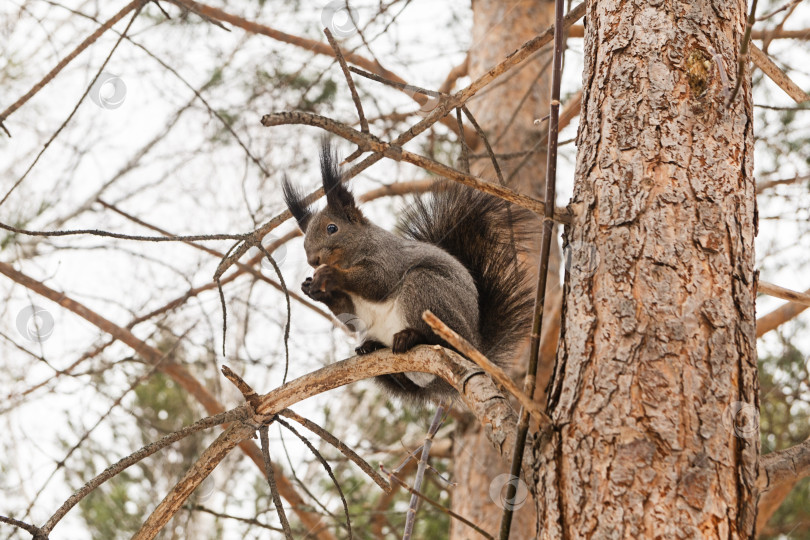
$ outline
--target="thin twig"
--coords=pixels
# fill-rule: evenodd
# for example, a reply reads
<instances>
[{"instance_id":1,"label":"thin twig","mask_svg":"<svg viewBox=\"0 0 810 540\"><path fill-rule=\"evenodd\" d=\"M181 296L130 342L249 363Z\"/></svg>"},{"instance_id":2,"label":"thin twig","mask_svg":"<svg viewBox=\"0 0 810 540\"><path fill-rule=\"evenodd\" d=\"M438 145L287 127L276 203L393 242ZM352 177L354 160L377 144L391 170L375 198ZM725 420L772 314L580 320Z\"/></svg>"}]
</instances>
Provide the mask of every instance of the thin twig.
<instances>
[{"instance_id":1,"label":"thin twig","mask_svg":"<svg viewBox=\"0 0 810 540\"><path fill-rule=\"evenodd\" d=\"M291 324L291 315L290 294L288 290L282 273L277 263L268 250L260 243L257 246L271 264L278 278L285 296L286 306L286 318L284 331L283 342L285 353L285 366L282 384L286 383L289 370L289 340Z\"/></svg>"},{"instance_id":2,"label":"thin twig","mask_svg":"<svg viewBox=\"0 0 810 540\"><path fill-rule=\"evenodd\" d=\"M133 0L130 5L134 5L135 12L103 62L68 116L51 136L44 144L41 149L32 162L22 175L11 187L0 201L0 207L8 199L13 192L25 179L47 149L65 128L76 113L86 97L93 88L114 53L126 35L142 9L145 0ZM128 5L122 11L122 16L132 10ZM18 102L21 106L28 98L24 96ZM4 113L4 116L0 116L0 124L1 126L6 113ZM92 41L86 44L89 45Z\"/></svg>"},{"instance_id":3,"label":"thin twig","mask_svg":"<svg viewBox=\"0 0 810 540\"><path fill-rule=\"evenodd\" d=\"M469 175L470 171L469 149L464 137L459 137L459 141L461 145L461 151L459 159L460 167L461 171ZM460 132L463 132L464 128L462 118L462 113L460 108L456 108L456 116L457 122Z\"/></svg>"},{"instance_id":4,"label":"thin twig","mask_svg":"<svg viewBox=\"0 0 810 540\"><path fill-rule=\"evenodd\" d=\"M112 465L84 485L62 504L41 529L44 535L49 534L53 528L71 508L99 486L129 467L150 456L165 447L202 430L246 418L249 412L246 408L242 407L202 419L190 425L165 436L159 440L149 444Z\"/></svg>"},{"instance_id":5,"label":"thin twig","mask_svg":"<svg viewBox=\"0 0 810 540\"><path fill-rule=\"evenodd\" d=\"M292 540L292 532L277 489L273 467L269 453L268 430L268 424L264 424L259 428L260 440L260 444L265 464L265 473L271 492L271 496L287 540Z\"/></svg>"},{"instance_id":6,"label":"thin twig","mask_svg":"<svg viewBox=\"0 0 810 540\"><path fill-rule=\"evenodd\" d=\"M242 378L226 365L221 365L221 371L226 378L239 390L245 400L254 410L258 403L259 396Z\"/></svg>"},{"instance_id":7,"label":"thin twig","mask_svg":"<svg viewBox=\"0 0 810 540\"><path fill-rule=\"evenodd\" d=\"M519 389L512 379L503 369L493 363L461 336L454 331L428 310L423 313L422 318L433 330L437 335L446 341L469 359L478 365L498 383L514 396L516 397L521 406L537 419L544 428L551 425L551 420L545 412L540 408L539 404L533 401L529 396Z\"/></svg>"},{"instance_id":8,"label":"thin twig","mask_svg":"<svg viewBox=\"0 0 810 540\"><path fill-rule=\"evenodd\" d=\"M290 409L283 409L279 414L296 421L333 446L359 467L364 472L379 486L387 493L391 490L390 484L372 467L353 450L327 430L310 420L299 415Z\"/></svg>"},{"instance_id":9,"label":"thin twig","mask_svg":"<svg viewBox=\"0 0 810 540\"><path fill-rule=\"evenodd\" d=\"M88 235L126 240L153 242L188 242L214 240L244 240L252 237L253 233L241 234L218 234L163 236L132 235L95 229L81 229L61 230L43 231L31 230L19 228L0 222L0 228L16 234L39 237L58 237L84 235Z\"/></svg>"},{"instance_id":10,"label":"thin twig","mask_svg":"<svg viewBox=\"0 0 810 540\"><path fill-rule=\"evenodd\" d=\"M290 424L281 418L277 418L277 422L285 427L303 442L321 464L331 479L338 492L343 505L349 540L353 538L351 523L347 501L341 487L330 466L317 449L311 443L307 438L303 436Z\"/></svg>"},{"instance_id":11,"label":"thin twig","mask_svg":"<svg viewBox=\"0 0 810 540\"><path fill-rule=\"evenodd\" d=\"M447 97L448 94L428 89L383 77L353 66L348 69L361 76L380 83L406 92L407 93L420 96L423 95L435 98ZM424 106L424 103L419 104Z\"/></svg>"},{"instance_id":12,"label":"thin twig","mask_svg":"<svg viewBox=\"0 0 810 540\"><path fill-rule=\"evenodd\" d=\"M0 515L0 522L8 524L24 530L29 533L36 538L41 536L41 530L35 526L13 518Z\"/></svg>"},{"instance_id":13,"label":"thin twig","mask_svg":"<svg viewBox=\"0 0 810 540\"><path fill-rule=\"evenodd\" d=\"M182 508L190 512L203 512L219 518L232 520L244 523L264 529L280 532L284 532L282 528L272 526L261 522L254 518L246 518L218 512L196 503L195 505L188 505Z\"/></svg>"},{"instance_id":14,"label":"thin twig","mask_svg":"<svg viewBox=\"0 0 810 540\"><path fill-rule=\"evenodd\" d=\"M494 540L494 537L472 522L449 509L422 493L414 489L392 472L388 472L381 464L381 470L388 475L388 477L408 491L414 496L418 497L430 504L442 512L468 526L489 540Z\"/></svg>"},{"instance_id":15,"label":"thin twig","mask_svg":"<svg viewBox=\"0 0 810 540\"><path fill-rule=\"evenodd\" d=\"M554 230L553 213L557 171L557 147L559 131L560 92L564 41L563 30L564 0L555 0L555 25L550 110L548 129L548 147L544 198L547 202L542 227L538 280L530 345L529 358L525 376L524 393L530 397L534 396L540 348L549 262L550 248ZM521 474L524 450L529 428L529 415L526 407L521 407L510 471L513 478L519 478ZM514 509L513 505L505 505L500 528L500 540L509 540L510 531ZM513 500L516 494L517 482L509 482L506 495L507 500Z\"/></svg>"},{"instance_id":16,"label":"thin twig","mask_svg":"<svg viewBox=\"0 0 810 540\"><path fill-rule=\"evenodd\" d=\"M0 125L12 114L41 90L45 86L68 64L103 34L130 12L138 7L144 0L133 0L112 17L106 21L67 55L24 95L3 111L0 115Z\"/></svg>"},{"instance_id":17,"label":"thin twig","mask_svg":"<svg viewBox=\"0 0 810 540\"><path fill-rule=\"evenodd\" d=\"M422 452L417 467L413 488L414 492L420 492L423 481L433 439L443 423L445 415L445 410L448 406L447 399L438 405L422 446ZM405 525L402 540L411 540L416 519L416 514L419 498L416 493L412 493L407 512Z\"/></svg>"},{"instance_id":18,"label":"thin twig","mask_svg":"<svg viewBox=\"0 0 810 540\"><path fill-rule=\"evenodd\" d=\"M745 63L748 58L748 48L751 37L752 28L756 20L756 9L758 0L752 0L750 13L747 19L746 27L739 53L737 75L735 85L729 98L726 103L726 108L733 102L741 86L745 69Z\"/></svg>"},{"instance_id":19,"label":"thin twig","mask_svg":"<svg viewBox=\"0 0 810 540\"><path fill-rule=\"evenodd\" d=\"M324 32L333 50L346 79L355 107L357 111L361 128L361 132L368 133L369 129L368 123L365 117L361 101L350 73L349 68L343 55L329 28L324 28Z\"/></svg>"},{"instance_id":20,"label":"thin twig","mask_svg":"<svg viewBox=\"0 0 810 540\"><path fill-rule=\"evenodd\" d=\"M465 103L501 75L528 58L536 51L552 40L554 32L554 24L538 35L525 43L501 62L447 100L441 100L429 114L389 143L396 147L400 147L428 129L447 115L450 110ZM214 274L214 281L222 276L251 246L245 241L227 258L223 259ZM254 230L254 235L261 238L293 216L286 210ZM342 175L342 181L347 181L383 158L382 154L376 152ZM564 20L564 26L568 28L585 14L586 2L581 2L568 13ZM203 6L210 12L216 12L219 16L234 17L214 8ZM324 195L320 189L307 196L314 200ZM196 4L193 0L174 0L185 5ZM240 21L243 25L246 21Z\"/></svg>"}]
</instances>

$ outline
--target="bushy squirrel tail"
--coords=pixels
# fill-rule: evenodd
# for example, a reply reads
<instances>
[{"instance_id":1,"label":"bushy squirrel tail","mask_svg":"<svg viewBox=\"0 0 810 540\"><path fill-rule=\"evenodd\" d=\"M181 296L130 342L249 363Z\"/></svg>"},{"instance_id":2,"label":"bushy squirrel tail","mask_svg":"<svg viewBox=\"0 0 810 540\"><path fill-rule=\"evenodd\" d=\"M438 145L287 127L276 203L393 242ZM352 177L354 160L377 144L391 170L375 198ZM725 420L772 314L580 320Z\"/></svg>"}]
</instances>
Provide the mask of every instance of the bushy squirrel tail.
<instances>
[{"instance_id":1,"label":"bushy squirrel tail","mask_svg":"<svg viewBox=\"0 0 810 540\"><path fill-rule=\"evenodd\" d=\"M456 183L444 182L430 197L420 197L403 212L398 228L405 237L437 245L458 259L467 269L475 280L479 299L479 330L483 353L493 361L502 364L511 359L522 339L527 336L531 325L532 296L525 266L519 262L517 256L521 251L528 234L531 214L527 211L493 196Z\"/></svg>"}]
</instances>

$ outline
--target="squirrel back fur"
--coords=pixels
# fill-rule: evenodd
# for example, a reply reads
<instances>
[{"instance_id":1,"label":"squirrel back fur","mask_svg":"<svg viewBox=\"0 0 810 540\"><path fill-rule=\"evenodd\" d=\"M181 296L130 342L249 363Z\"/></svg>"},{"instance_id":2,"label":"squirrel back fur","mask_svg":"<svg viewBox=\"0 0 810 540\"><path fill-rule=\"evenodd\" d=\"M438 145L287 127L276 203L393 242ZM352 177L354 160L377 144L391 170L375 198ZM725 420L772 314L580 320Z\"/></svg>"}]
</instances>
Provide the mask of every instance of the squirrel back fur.
<instances>
[{"instance_id":1,"label":"squirrel back fur","mask_svg":"<svg viewBox=\"0 0 810 540\"><path fill-rule=\"evenodd\" d=\"M510 358L529 328L532 301L525 270L516 258L527 233L529 213L523 209L511 208L503 200L455 183L441 182L432 194L417 198L403 213L395 234L371 223L358 207L352 194L341 181L337 158L326 141L321 153L321 171L327 206L315 213L303 201L302 195L285 177L283 188L285 201L305 235L304 245L309 264L315 268L314 276L302 282L302 291L312 299L324 303L343 322L352 317L361 320L364 342L355 349L359 355L389 346L396 354L420 344L445 344L421 318L423 311L429 310L494 361L502 364ZM393 394L412 401L420 402L454 394L450 385L431 374L405 373L377 377L378 382Z\"/></svg>"},{"instance_id":2,"label":"squirrel back fur","mask_svg":"<svg viewBox=\"0 0 810 540\"><path fill-rule=\"evenodd\" d=\"M460 261L473 277L478 294L480 348L482 353L494 362L501 364L511 359L522 338L526 336L533 302L524 267L516 258L526 240L530 214L523 209L508 206L503 200L457 183L441 182L430 197L417 197L413 204L405 209L397 228L403 236L438 246Z\"/></svg>"}]
</instances>

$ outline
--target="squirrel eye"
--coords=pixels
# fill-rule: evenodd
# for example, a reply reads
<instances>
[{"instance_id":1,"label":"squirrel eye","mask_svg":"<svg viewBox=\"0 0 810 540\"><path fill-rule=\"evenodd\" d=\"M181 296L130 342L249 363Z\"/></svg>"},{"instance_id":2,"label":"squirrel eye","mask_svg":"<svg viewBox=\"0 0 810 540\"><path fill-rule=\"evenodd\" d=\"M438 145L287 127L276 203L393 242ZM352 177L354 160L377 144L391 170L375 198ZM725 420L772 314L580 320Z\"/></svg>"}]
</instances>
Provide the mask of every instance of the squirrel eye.
<instances>
[{"instance_id":1,"label":"squirrel eye","mask_svg":"<svg viewBox=\"0 0 810 540\"><path fill-rule=\"evenodd\" d=\"M338 231L338 227L334 224L328 224L326 228L327 233L331 235L332 234L336 233Z\"/></svg>"}]
</instances>

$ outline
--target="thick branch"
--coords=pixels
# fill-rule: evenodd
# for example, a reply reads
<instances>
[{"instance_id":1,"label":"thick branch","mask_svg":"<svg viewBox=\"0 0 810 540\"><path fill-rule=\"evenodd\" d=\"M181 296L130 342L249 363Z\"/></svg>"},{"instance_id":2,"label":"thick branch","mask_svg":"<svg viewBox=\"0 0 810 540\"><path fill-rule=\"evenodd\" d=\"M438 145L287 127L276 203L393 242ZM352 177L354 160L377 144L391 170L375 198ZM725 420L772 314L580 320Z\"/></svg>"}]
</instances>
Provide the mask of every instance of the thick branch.
<instances>
[{"instance_id":1,"label":"thick branch","mask_svg":"<svg viewBox=\"0 0 810 540\"><path fill-rule=\"evenodd\" d=\"M758 318L756 324L756 333L757 337L761 337L766 333L773 330L786 322L790 321L810 307L809 305L791 301L777 308L769 313ZM810 288L803 293L810 296Z\"/></svg>"},{"instance_id":2,"label":"thick branch","mask_svg":"<svg viewBox=\"0 0 810 540\"><path fill-rule=\"evenodd\" d=\"M197 461L166 496L143 524L138 532L133 536L133 540L150 540L154 538L171 518L177 513L191 494L235 446L248 439L255 433L255 427L240 422L233 424L220 435L203 453Z\"/></svg>"},{"instance_id":3,"label":"thick branch","mask_svg":"<svg viewBox=\"0 0 810 540\"><path fill-rule=\"evenodd\" d=\"M757 531L761 531L769 519L784 500L798 481L810 475L810 438L804 442L788 449L771 453L762 457L760 461L760 472L758 480L758 487L760 495L758 504Z\"/></svg>"},{"instance_id":4,"label":"thick branch","mask_svg":"<svg viewBox=\"0 0 810 540\"><path fill-rule=\"evenodd\" d=\"M771 60L769 56L753 44L750 44L750 53L751 59L756 66L761 70L795 101L799 104L810 100L810 96L806 93L791 79Z\"/></svg>"},{"instance_id":5,"label":"thick branch","mask_svg":"<svg viewBox=\"0 0 810 540\"><path fill-rule=\"evenodd\" d=\"M459 391L460 398L482 424L490 440L506 460L513 448L517 418L506 397L500 393L494 383L481 368L456 353L438 346L419 346L404 354L395 354L386 349L362 356L356 356L325 367L294 380L262 396L256 412L261 415L272 416L306 398L361 380L385 374L416 371L434 374L444 379ZM527 467L532 463L531 458L527 455Z\"/></svg>"},{"instance_id":6,"label":"thick branch","mask_svg":"<svg viewBox=\"0 0 810 540\"><path fill-rule=\"evenodd\" d=\"M793 291L765 281L759 281L757 289L759 293L765 294L792 302L802 304L806 306L810 306L810 294Z\"/></svg>"}]
</instances>

